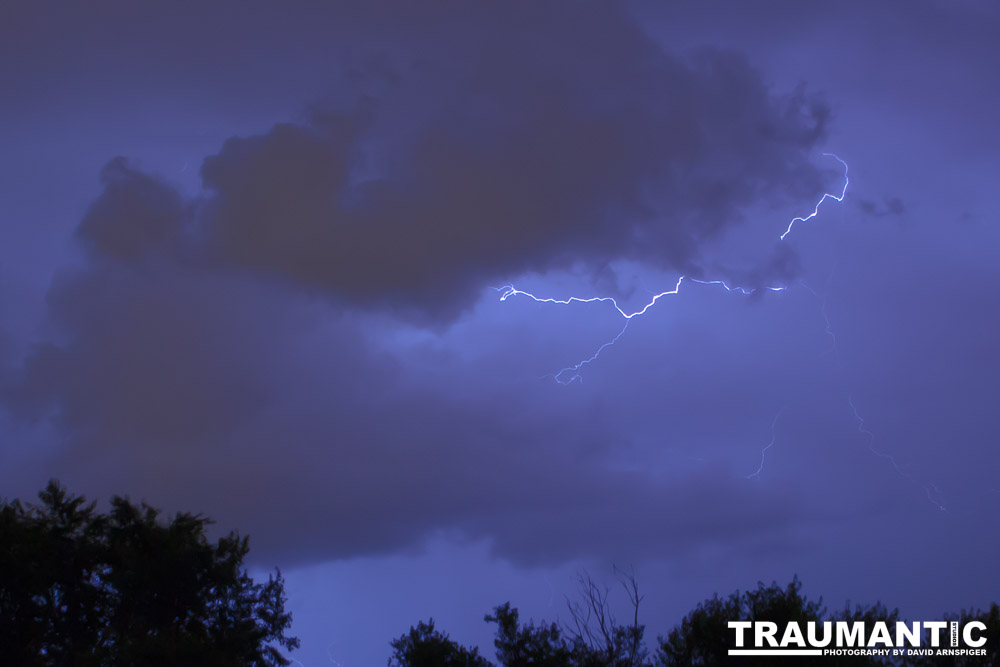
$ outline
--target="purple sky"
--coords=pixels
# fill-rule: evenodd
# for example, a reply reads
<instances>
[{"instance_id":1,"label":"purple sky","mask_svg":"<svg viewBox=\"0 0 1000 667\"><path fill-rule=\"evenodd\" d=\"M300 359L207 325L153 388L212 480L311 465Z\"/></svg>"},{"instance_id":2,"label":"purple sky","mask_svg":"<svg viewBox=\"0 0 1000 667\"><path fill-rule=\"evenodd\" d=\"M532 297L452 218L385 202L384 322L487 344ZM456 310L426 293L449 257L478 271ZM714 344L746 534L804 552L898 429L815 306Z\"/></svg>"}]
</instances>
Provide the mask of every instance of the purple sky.
<instances>
[{"instance_id":1,"label":"purple sky","mask_svg":"<svg viewBox=\"0 0 1000 667\"><path fill-rule=\"evenodd\" d=\"M302 664L380 665L391 639L431 615L459 641L490 645L482 614L508 598L528 616L556 619L579 568L610 578L612 563L636 567L651 636L665 632L704 597L798 575L831 605L880 599L915 619L988 603L1000 592L1000 503L998 297L1000 234L995 215L1000 10L986 0L948 3L340 3L324 8L266 3L104 3L99 10L23 3L0 13L0 82L4 156L0 172L0 495L32 497L50 476L91 497L123 492L169 509L199 511L252 536L254 566L285 571ZM609 303L558 305L499 295L507 283L546 298L612 296L628 311L673 287L680 275L758 289L750 296L688 281L652 308L568 386L552 379L614 338L624 322ZM842 169L828 151L850 164L849 193L779 241L786 224L844 185Z\"/></svg>"}]
</instances>

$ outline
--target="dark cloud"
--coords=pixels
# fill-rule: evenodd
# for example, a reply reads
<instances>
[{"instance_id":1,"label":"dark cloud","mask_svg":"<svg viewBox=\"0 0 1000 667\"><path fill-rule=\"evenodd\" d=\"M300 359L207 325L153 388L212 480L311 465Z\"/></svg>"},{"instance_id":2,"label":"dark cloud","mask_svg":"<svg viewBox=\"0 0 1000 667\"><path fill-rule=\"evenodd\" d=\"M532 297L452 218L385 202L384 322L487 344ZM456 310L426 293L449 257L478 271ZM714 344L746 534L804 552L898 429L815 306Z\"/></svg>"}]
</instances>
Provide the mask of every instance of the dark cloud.
<instances>
[{"instance_id":1,"label":"dark cloud","mask_svg":"<svg viewBox=\"0 0 1000 667\"><path fill-rule=\"evenodd\" d=\"M627 14L612 6L515 5L459 6L410 17L431 25L425 34L409 31L407 49L385 44L388 53L355 71L360 101L336 103L337 112L314 112L308 123L278 125L264 135L231 139L201 167L207 198L196 205L202 261L276 276L349 303L390 309L426 320L454 319L484 284L520 274L578 265L601 266L613 259L653 260L659 266L698 274L700 243L740 220L741 207L780 196L813 197L823 190L824 176L810 162L811 151L823 137L830 112L821 100L802 91L775 97L745 59L736 53L708 50L680 59L661 50ZM107 190L79 230L96 248L113 255L141 252L179 231L173 219L187 206L152 186L149 180L116 163L106 168Z\"/></svg>"},{"instance_id":2,"label":"dark cloud","mask_svg":"<svg viewBox=\"0 0 1000 667\"><path fill-rule=\"evenodd\" d=\"M858 201L859 208L865 213L874 217L901 216L906 212L906 208L902 201L899 197L892 197L885 200L884 206L870 200L862 199Z\"/></svg>"},{"instance_id":3,"label":"dark cloud","mask_svg":"<svg viewBox=\"0 0 1000 667\"><path fill-rule=\"evenodd\" d=\"M504 364L496 359L467 366L452 352L408 359L405 376L397 356L369 341L379 326L250 277L184 265L160 257L130 263L94 258L84 271L63 272L49 294L56 337L30 355L5 403L22 420L47 418L66 445L47 472L71 484L84 479L93 494L127 493L181 509L199 509L254 536L255 559L286 564L398 550L444 530L467 538L489 538L497 552L522 564L601 556L683 555L726 536L748 544L763 535L783 535L812 511L789 507L779 493L752 487L723 468L668 483L641 472L607 470L617 443L614 419L600 398L581 416L575 402L536 407L551 385L533 382L529 388L498 375ZM645 524L650 511L663 517L652 532Z\"/></svg>"},{"instance_id":4,"label":"dark cloud","mask_svg":"<svg viewBox=\"0 0 1000 667\"><path fill-rule=\"evenodd\" d=\"M52 475L93 498L122 492L167 508L201 512L251 535L255 563L270 566L345 559L311 571L309 586L291 592L299 635L316 650L302 662L384 662L385 640L432 611L463 641L488 632L477 614L510 596L527 616L552 618L548 592L581 557L636 565L650 589L647 626L667 629L700 599L798 572L814 593L898 604L911 619L984 603L998 586L997 531L998 386L995 193L1000 135L996 121L1000 4L979 2L843 3L547 3L260 2L164 3L109 0L98 3L9 3L0 10L0 80L5 156L0 169L0 495L30 498ZM622 329L609 304L555 307L478 290L507 281L547 296L612 294L635 307L674 283L678 271L750 286L786 284L790 290L746 295L690 282L639 319L569 388L552 383L551 374L588 356ZM850 164L851 184L843 205L828 201L784 243L775 240L791 216L809 213L820 191L839 192L843 171L819 152L830 149ZM410 557L428 539L443 537L452 556ZM824 102L796 84L804 80L836 102L836 124ZM542 565L532 576L506 562ZM478 556L482 541L502 558Z\"/></svg>"},{"instance_id":5,"label":"dark cloud","mask_svg":"<svg viewBox=\"0 0 1000 667\"><path fill-rule=\"evenodd\" d=\"M5 388L5 403L20 420L48 420L66 445L50 469L64 478L85 477L112 491L170 500L235 522L258 537L261 553L305 560L397 549L443 529L491 539L503 554L527 563L602 552L600 533L662 554L679 553L727 535L736 540L786 530L807 512L723 475L665 485L645 472L608 472L609 443L621 443L611 416L599 409L581 419L578 404L536 408L536 392L502 382L480 387L480 376L495 375L506 362L487 356L466 370L456 350L408 356L384 341L399 332L435 337L476 302L485 284L513 276L574 268L599 273L617 259L700 273L703 245L740 221L742 208L792 198L814 202L828 177L809 161L830 119L828 107L802 89L777 97L742 55L710 49L682 58L663 52L617 5L460 5L443 10L414 9L363 23L380 57L357 57L342 95L313 107L304 121L279 124L261 135L230 138L201 168L203 194L186 198L161 178L116 157L101 172L103 189L75 230L85 253L80 266L60 272L48 293L50 340L36 346ZM795 276L798 258L786 243L756 268L739 271L738 279L752 285ZM666 516L662 533L645 530L643 512L649 508ZM406 329L415 321L433 332Z\"/></svg>"},{"instance_id":6,"label":"dark cloud","mask_svg":"<svg viewBox=\"0 0 1000 667\"><path fill-rule=\"evenodd\" d=\"M77 229L77 234L87 247L126 262L138 262L150 254L176 254L185 226L187 214L181 195L155 178L132 167L124 157L112 159L101 171L101 180L105 190L90 207Z\"/></svg>"}]
</instances>

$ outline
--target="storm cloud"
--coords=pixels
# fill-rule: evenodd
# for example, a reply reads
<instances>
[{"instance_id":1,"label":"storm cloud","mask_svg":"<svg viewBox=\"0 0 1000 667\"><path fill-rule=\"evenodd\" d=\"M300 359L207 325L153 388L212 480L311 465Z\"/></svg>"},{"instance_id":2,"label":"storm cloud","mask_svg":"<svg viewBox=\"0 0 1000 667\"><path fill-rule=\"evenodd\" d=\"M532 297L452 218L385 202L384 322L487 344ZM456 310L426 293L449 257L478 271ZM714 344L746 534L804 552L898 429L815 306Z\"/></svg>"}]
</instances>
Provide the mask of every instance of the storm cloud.
<instances>
[{"instance_id":1,"label":"storm cloud","mask_svg":"<svg viewBox=\"0 0 1000 667\"><path fill-rule=\"evenodd\" d=\"M598 553L593 536L617 526L621 540L673 553L728 534L786 529L805 515L769 493L749 493L726 476L667 487L641 473L606 471L613 431L604 419L578 419L573 404L540 413L531 407L542 389L509 382L478 387L476 377L499 372L504 356L489 352L470 364L432 342L400 349L393 336L438 339L475 307L487 285L529 272L596 271L614 261L629 260L699 275L703 243L740 223L743 207L816 199L830 176L810 162L831 118L828 106L802 89L774 94L744 56L712 49L681 56L665 52L617 5L525 5L469 5L403 12L426 30L368 24L373 38L386 37L378 56L344 68L347 92L309 107L301 122L282 122L262 134L230 138L200 166L202 192L190 195L121 156L106 163L100 175L103 192L90 204L74 233L83 254L58 273L48 293L47 341L37 344L5 384L5 404L19 420L50 423L67 445L50 469L71 475L86 471L105 486L194 504L251 530L264 554L304 561L394 550L441 531L493 540L499 552L527 563ZM669 544L617 516L658 507L673 524ZM701 496L729 497L742 512L670 513L681 499ZM790 247L780 246L762 272L795 275L797 264Z\"/></svg>"},{"instance_id":2,"label":"storm cloud","mask_svg":"<svg viewBox=\"0 0 1000 667\"><path fill-rule=\"evenodd\" d=\"M387 42L382 59L350 71L351 91L311 109L304 124L281 123L262 135L231 138L200 167L205 195L187 203L138 172L124 179L111 173L129 169L118 160L106 167L107 188L79 229L94 250L132 262L155 246L162 253L188 239L187 261L265 275L316 291L343 305L387 309L426 322L451 321L467 308L483 285L532 271L601 266L615 259L653 261L660 267L699 275L700 244L740 221L742 207L769 201L814 199L832 179L812 164L813 150L823 138L831 112L820 98L800 90L774 94L742 55L708 49L682 57L663 51L621 8L610 5L563 6L518 4L461 6L413 13L429 30L409 33L406 49Z\"/></svg>"},{"instance_id":3,"label":"storm cloud","mask_svg":"<svg viewBox=\"0 0 1000 667\"><path fill-rule=\"evenodd\" d=\"M482 612L508 598L528 617L550 619L575 567L637 566L651 636L667 630L701 599L799 574L811 597L897 604L911 620L989 603L997 582L998 403L996 161L1000 12L989 2L836 3L529 2L141 3L112 0L95 4L21 3L0 9L0 114L5 158L0 167L0 496L29 499L52 477L100 502L119 492L166 509L199 512L251 536L253 566L284 568L305 664L385 662L386 640L430 614L460 642L490 646ZM506 284L546 298L613 296L624 309L639 309L683 275L758 289L751 295L689 280L623 329L622 317L608 302L562 305L502 296ZM851 165L848 193L779 241L791 218L810 214L823 193L839 193L846 175L829 150ZM602 350L569 387L552 378Z\"/></svg>"},{"instance_id":4,"label":"storm cloud","mask_svg":"<svg viewBox=\"0 0 1000 667\"><path fill-rule=\"evenodd\" d=\"M174 4L125 11L121 2L48 16L18 7L0 26L0 75L16 116L18 158L0 164L11 223L0 269L0 371L5 493L27 496L52 475L94 498L122 492L171 509L198 511L251 535L255 563L289 566L406 553L435 538L481 544L511 563L549 568L584 558L690 564L713 552L735 587L750 585L765 572L788 578L806 561L833 589L870 580L874 560L905 595L918 595L899 569L956 565L924 540L929 529L963 540L974 509L995 502L995 311L990 302L996 271L987 225L940 228L962 211L989 220L995 131L983 130L989 105L970 103L997 56L985 46L989 23L919 3L905 16L886 9L811 8L783 1L720 21L716 10L677 3L639 8L618 3L334 3L287 12L252 2L174 11ZM587 357L621 331L622 321L608 303L555 307L491 291L509 282L552 296L610 294L639 307L682 274L752 286L780 284L789 290L745 295L691 282L642 318L569 388L550 381L554 373ZM821 156L833 149L852 165L849 197L778 242L788 221L843 184L841 166ZM913 33L912 67L891 50L898 20ZM996 539L982 530L970 539L987 560ZM934 41L939 24L973 38ZM876 438L871 448L848 397ZM872 555L889 526L900 531ZM894 455L902 475L872 449ZM961 594L984 586L970 575ZM701 579L722 586L717 570ZM932 164L959 165L941 175Z\"/></svg>"}]
</instances>

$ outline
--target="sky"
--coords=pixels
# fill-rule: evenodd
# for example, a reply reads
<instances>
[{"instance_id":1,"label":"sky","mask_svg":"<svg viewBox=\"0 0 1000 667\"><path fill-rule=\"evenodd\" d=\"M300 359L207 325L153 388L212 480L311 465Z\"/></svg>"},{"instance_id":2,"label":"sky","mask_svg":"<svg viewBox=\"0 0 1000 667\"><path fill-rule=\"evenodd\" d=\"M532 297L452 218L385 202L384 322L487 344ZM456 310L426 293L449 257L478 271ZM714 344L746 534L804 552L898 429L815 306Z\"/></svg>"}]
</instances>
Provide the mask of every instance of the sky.
<instances>
[{"instance_id":1,"label":"sky","mask_svg":"<svg viewBox=\"0 0 1000 667\"><path fill-rule=\"evenodd\" d=\"M831 606L880 600L915 620L990 603L1000 590L1000 463L998 250L995 204L1000 11L988 1L799 3L774 0L756 3L395 2L291 3L7 3L0 17L0 496L30 498L52 477L91 498L125 494L171 511L198 511L251 537L251 565L258 574L278 566L286 577L299 665L384 663L389 641L428 616L462 642L492 648L483 615L507 599L531 618L560 619L578 571L613 582L614 566L635 568L649 635L666 634L699 600L795 576Z\"/></svg>"}]
</instances>

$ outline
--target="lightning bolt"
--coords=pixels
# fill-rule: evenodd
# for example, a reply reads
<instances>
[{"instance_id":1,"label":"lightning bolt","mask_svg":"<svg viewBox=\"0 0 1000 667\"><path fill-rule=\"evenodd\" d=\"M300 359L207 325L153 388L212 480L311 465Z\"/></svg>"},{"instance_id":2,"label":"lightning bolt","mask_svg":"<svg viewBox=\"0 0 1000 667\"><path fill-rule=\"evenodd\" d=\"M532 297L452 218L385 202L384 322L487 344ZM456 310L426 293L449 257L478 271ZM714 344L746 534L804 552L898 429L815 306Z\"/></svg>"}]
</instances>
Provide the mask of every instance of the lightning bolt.
<instances>
[{"instance_id":1,"label":"lightning bolt","mask_svg":"<svg viewBox=\"0 0 1000 667\"><path fill-rule=\"evenodd\" d=\"M327 647L327 656L331 664L335 667L342 667L342 663L336 660L333 656L332 648L336 643L336 641L332 641ZM293 658L288 658L290 664L296 664L302 667L306 667L305 663L297 659Z\"/></svg>"},{"instance_id":2,"label":"lightning bolt","mask_svg":"<svg viewBox=\"0 0 1000 667\"><path fill-rule=\"evenodd\" d=\"M606 303L611 304L619 316L624 319L624 326L612 339L602 345L590 356L553 374L555 381L560 384L566 385L578 380L582 381L582 376L579 371L585 366L595 362L605 350L619 341L625 333L632 319L642 316L654 306L661 298L678 294L684 281L705 285L721 287L728 292L735 292L745 295L753 294L757 289L729 285L725 280L702 280L680 275L673 288L655 294L641 309L631 312L624 310L614 297L583 297L573 296L562 299L547 297L540 297L532 293L517 288L511 284L493 288L501 294L500 299L501 303L514 296L522 296L540 303L567 305L573 304ZM808 216L792 218L779 240L784 240L797 222L805 222L817 216L823 203L830 198L841 203L846 195L848 184L848 165L834 153L824 153L823 156L832 157L844 167L844 183L840 194L825 193ZM786 290L786 286L770 286L761 289L773 292L781 292Z\"/></svg>"},{"instance_id":3,"label":"lightning bolt","mask_svg":"<svg viewBox=\"0 0 1000 667\"><path fill-rule=\"evenodd\" d=\"M839 367L840 364L836 333L833 331L831 321L827 312L827 301L829 290L829 284L832 280L832 273L830 278L827 282L827 287L822 297L812 288L802 280L799 281L801 286L808 291L821 302L820 311L825 323L825 333L831 338L832 344L831 350L833 353Z\"/></svg>"},{"instance_id":4,"label":"lightning bolt","mask_svg":"<svg viewBox=\"0 0 1000 667\"><path fill-rule=\"evenodd\" d=\"M749 475L746 476L747 479L759 478L764 466L766 453L770 448L774 446L776 439L776 426L778 421L786 406L783 406L774 417L771 428L771 432L772 436L770 442L765 447L761 449L761 457L759 466L757 470Z\"/></svg>"},{"instance_id":5,"label":"lightning bolt","mask_svg":"<svg viewBox=\"0 0 1000 667\"><path fill-rule=\"evenodd\" d=\"M613 346L625 335L632 320L643 316L664 297L677 295L685 281L701 285L720 287L726 291L749 295L755 292L756 288L733 286L722 280L704 280L680 275L672 288L652 295L647 303L636 311L626 311L614 297L589 297L571 296L567 298L542 297L530 292L516 288L513 284L493 288L500 293L500 301L504 302L513 297L524 297L539 303L564 305L600 303L610 304L619 317L624 320L622 327L615 336L603 344L590 356L572 365L561 369L551 376L557 383L567 385L584 379L580 371L586 366L596 361L606 349ZM847 163L834 153L824 153L823 155L834 159L843 166L843 184L840 194L825 192L808 215L793 218L778 239L783 242L791 232L796 223L806 222L818 216L821 207L829 198L840 203L845 198L849 182ZM774 417L771 430L771 440L761 451L760 463L756 471L747 475L747 479L759 478L764 467L767 451L773 447L776 441L776 425L785 409L784 405ZM827 313L824 298L821 309L826 325L826 332L832 340L834 353L837 354L837 340ZM760 289L772 292L783 292L788 288L784 286L768 286ZM902 472L891 456L877 452L872 443L871 450L880 456L889 457L897 471ZM802 286L818 298L818 293L803 282ZM870 434L873 442L874 435L865 429L861 432ZM862 419L858 426L863 430L864 424Z\"/></svg>"},{"instance_id":6,"label":"lightning bolt","mask_svg":"<svg viewBox=\"0 0 1000 667\"><path fill-rule=\"evenodd\" d=\"M823 153L824 156L831 157L838 161L844 167L844 182L842 191L840 195L829 193L825 193L816 205L811 213L804 217L797 217L792 219L789 223L784 233L779 236L779 240L784 240L787 235L791 232L795 224L799 222L806 222L814 218L818 215L820 206L828 199L835 199L838 203L842 202L845 196L849 182L848 173L848 165L843 160L833 153Z\"/></svg>"},{"instance_id":7,"label":"lightning bolt","mask_svg":"<svg viewBox=\"0 0 1000 667\"><path fill-rule=\"evenodd\" d=\"M857 421L857 431L868 438L868 449L875 455L889 461L896 472L901 476L921 486L924 490L928 500L942 511L947 511L941 500L942 494L933 482L924 485L899 466L894 456L888 453L881 451L875 447L875 434L865 426L865 421L859 413L854 403L853 396L849 394L848 403L852 410ZM934 494L930 493L933 488Z\"/></svg>"},{"instance_id":8,"label":"lightning bolt","mask_svg":"<svg viewBox=\"0 0 1000 667\"><path fill-rule=\"evenodd\" d=\"M612 339L601 346L592 356L577 363L572 366L564 368L554 374L554 378L557 383L564 384L569 384L577 380L583 381L582 375L578 372L582 367L595 361L600 355L603 350L615 344L625 333L628 327L629 319L625 324L619 333Z\"/></svg>"},{"instance_id":9,"label":"lightning bolt","mask_svg":"<svg viewBox=\"0 0 1000 667\"><path fill-rule=\"evenodd\" d=\"M625 334L632 319L642 316L663 297L678 294L684 281L703 285L720 286L728 292L737 292L746 296L754 293L757 289L732 286L721 280L708 281L681 276L673 288L654 295L648 303L638 310L631 312L624 310L613 297L571 297L564 299L541 297L508 285L494 289L501 292L500 301L505 301L512 296L523 296L540 303L567 305L574 303L610 303L625 322L618 334L598 348L593 355L555 373L553 377L559 384L569 384L582 378L578 371L585 366L597 360L603 351L614 344ZM784 291L786 287L764 287L765 290L776 292Z\"/></svg>"},{"instance_id":10,"label":"lightning bolt","mask_svg":"<svg viewBox=\"0 0 1000 667\"><path fill-rule=\"evenodd\" d=\"M900 466L893 455L879 450L875 446L875 434L866 427L865 423L856 406L852 394L848 394L848 403L857 423L857 429L868 441L868 448L872 454L880 458L887 460L898 474L916 484L921 485L928 500L941 510L946 510L942 493L933 482L923 485ZM800 281L801 286L811 293L821 304L820 312L825 323L825 332L830 338L832 342L832 350L837 366L841 367L837 338L826 309L830 285L833 276L832 272L822 296L805 282Z\"/></svg>"},{"instance_id":11,"label":"lightning bolt","mask_svg":"<svg viewBox=\"0 0 1000 667\"><path fill-rule=\"evenodd\" d=\"M745 295L753 294L757 289L729 285L725 280L703 280L680 275L673 288L654 294L646 304L637 310L631 312L624 310L614 297L583 297L573 296L562 299L538 296L509 284L494 289L500 293L501 303L514 296L523 296L536 302L564 305L598 303L609 303L624 321L622 328L614 337L602 345L590 356L553 374L556 383L566 385L583 379L580 372L583 367L596 361L606 349L616 344L625 334L632 320L645 314L662 298L678 294L684 281L701 285L718 286L729 292L735 292ZM868 448L875 456L887 460L898 474L921 486L928 500L942 511L946 510L943 500L943 495L933 482L923 485L900 466L894 456L875 447L875 434L867 428L853 400L853 395L848 394L848 403L857 422L857 430L868 439ZM822 153L832 158L843 166L843 185L839 194L825 192L808 215L793 218L778 239L783 242L797 223L804 223L818 216L821 206L830 199L840 203L846 196L849 183L849 167L845 161L834 153ZM838 365L840 365L837 337L827 312L828 284L823 297L801 280L800 285L821 301L821 313L825 323L825 332L831 339L833 352ZM760 463L756 471L747 475L747 479L759 478L764 467L767 451L773 447L776 441L776 427L779 419L787 406L783 406L773 418L771 430L771 440L761 451ZM785 285L760 288L772 292L786 291Z\"/></svg>"}]
</instances>

